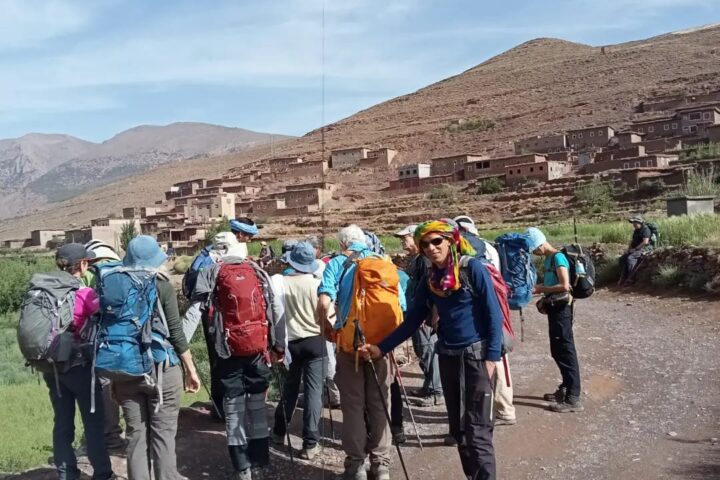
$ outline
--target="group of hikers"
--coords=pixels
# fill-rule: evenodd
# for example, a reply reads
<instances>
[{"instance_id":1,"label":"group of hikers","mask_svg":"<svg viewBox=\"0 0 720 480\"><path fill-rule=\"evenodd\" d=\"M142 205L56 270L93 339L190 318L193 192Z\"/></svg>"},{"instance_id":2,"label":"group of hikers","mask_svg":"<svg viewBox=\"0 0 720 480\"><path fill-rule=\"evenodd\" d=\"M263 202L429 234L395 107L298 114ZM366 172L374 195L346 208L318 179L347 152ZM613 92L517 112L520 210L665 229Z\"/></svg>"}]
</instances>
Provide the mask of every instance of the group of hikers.
<instances>
[{"instance_id":1,"label":"group of hikers","mask_svg":"<svg viewBox=\"0 0 720 480\"><path fill-rule=\"evenodd\" d=\"M80 478L73 444L75 407L81 411L87 454L96 479L114 478L108 451L125 450L129 480L178 480L175 443L182 391L194 393L202 386L188 346L198 326L202 326L210 363L210 401L214 418L224 422L234 480L260 479L270 461L269 444L292 446L288 429L303 388L302 459L313 460L320 452L322 408L341 408L344 467L340 480L390 479L391 446L395 444L407 475L399 445L405 443L402 396L410 404L393 351L410 337L423 374L422 387L412 392L414 406L445 405L448 421L446 444L456 446L467 479L496 479L493 426L516 424L509 360L514 338L510 312L526 306L537 294L536 308L548 317L550 351L563 379L555 392L544 395L552 412L583 412L579 364L573 336L574 299L590 296L594 289L592 260L577 244L556 250L537 227L499 237L493 244L481 238L472 219L465 215L407 226L396 233L407 255L402 269L393 263L376 235L352 224L336 233L340 251L327 256L317 236L282 242L281 272L272 276L248 255L247 245L258 233L258 226L249 217L230 220L230 232L218 233L198 255L183 278L182 291L191 303L181 317L176 292L163 268L167 257L153 237L139 236L130 241L123 259L111 246L99 241L61 245L56 254L57 271L33 276L23 304L18 331L19 346L29 364L43 373L54 411L53 456L60 480ZM273 377L281 392L272 427L267 424L266 397ZM642 227L626 257L629 264L648 234ZM531 255L544 257L542 282L537 284ZM119 425L119 409L125 418L125 439ZM264 267L270 263L269 253L261 259Z\"/></svg>"}]
</instances>

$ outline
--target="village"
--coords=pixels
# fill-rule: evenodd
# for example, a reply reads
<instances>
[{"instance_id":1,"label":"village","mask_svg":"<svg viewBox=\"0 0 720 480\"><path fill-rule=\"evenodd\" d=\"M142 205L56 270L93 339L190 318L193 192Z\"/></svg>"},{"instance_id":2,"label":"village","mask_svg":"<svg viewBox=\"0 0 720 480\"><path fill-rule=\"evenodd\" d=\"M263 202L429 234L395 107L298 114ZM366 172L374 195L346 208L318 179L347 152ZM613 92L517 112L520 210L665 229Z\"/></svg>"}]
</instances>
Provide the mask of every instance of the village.
<instances>
[{"instance_id":1,"label":"village","mask_svg":"<svg viewBox=\"0 0 720 480\"><path fill-rule=\"evenodd\" d=\"M720 90L694 95L650 99L635 106L635 113L625 126L599 125L517 139L512 146L513 154L493 157L480 153L467 153L432 158L425 162L397 164L403 153L387 147L373 149L360 146L330 151L329 158L316 159L311 155L268 158L228 171L220 178L198 178L173 184L154 205L122 208L84 226L69 226L64 230L33 230L28 238L3 241L5 249L46 248L66 242L86 242L95 238L119 248L121 231L128 223L132 223L136 232L154 236L159 243L179 254L192 254L205 244L207 230L220 220L246 216L271 220L280 217L318 215L342 184L342 172L365 168L367 172L390 171L392 178L384 188L389 193L398 195L426 193L440 185L464 185L466 189L474 189L490 180L511 191L544 184L547 188L590 177L637 185L641 180L658 179L668 187L682 184L687 171L706 161L681 159L682 150L695 146L720 142ZM707 206L712 211L712 200Z\"/></svg>"}]
</instances>

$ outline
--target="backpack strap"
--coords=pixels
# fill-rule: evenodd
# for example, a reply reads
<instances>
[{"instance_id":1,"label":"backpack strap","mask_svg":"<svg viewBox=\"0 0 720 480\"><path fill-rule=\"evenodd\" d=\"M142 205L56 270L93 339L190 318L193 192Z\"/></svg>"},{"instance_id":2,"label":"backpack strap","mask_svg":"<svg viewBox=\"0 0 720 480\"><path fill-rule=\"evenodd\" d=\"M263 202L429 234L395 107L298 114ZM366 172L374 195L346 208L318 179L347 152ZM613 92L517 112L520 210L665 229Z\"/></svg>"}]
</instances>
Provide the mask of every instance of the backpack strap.
<instances>
[{"instance_id":1,"label":"backpack strap","mask_svg":"<svg viewBox=\"0 0 720 480\"><path fill-rule=\"evenodd\" d=\"M354 263L359 259L361 252L353 251L351 255L347 256L345 261L343 263L343 270L337 285L338 290L343 280L349 269L352 265Z\"/></svg>"}]
</instances>

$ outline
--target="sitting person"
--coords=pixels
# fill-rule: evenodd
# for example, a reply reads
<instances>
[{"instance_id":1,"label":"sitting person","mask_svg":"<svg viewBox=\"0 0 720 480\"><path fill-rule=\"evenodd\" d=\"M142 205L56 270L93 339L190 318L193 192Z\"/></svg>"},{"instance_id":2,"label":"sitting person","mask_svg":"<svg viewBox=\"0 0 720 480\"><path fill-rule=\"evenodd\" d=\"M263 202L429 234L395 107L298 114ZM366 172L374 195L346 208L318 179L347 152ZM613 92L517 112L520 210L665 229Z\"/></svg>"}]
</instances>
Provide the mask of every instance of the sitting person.
<instances>
[{"instance_id":1,"label":"sitting person","mask_svg":"<svg viewBox=\"0 0 720 480\"><path fill-rule=\"evenodd\" d=\"M623 286L630 283L639 260L645 252L652 248L652 231L641 216L632 216L628 221L633 225L634 231L627 251L619 259L621 270L621 275L617 285Z\"/></svg>"}]
</instances>

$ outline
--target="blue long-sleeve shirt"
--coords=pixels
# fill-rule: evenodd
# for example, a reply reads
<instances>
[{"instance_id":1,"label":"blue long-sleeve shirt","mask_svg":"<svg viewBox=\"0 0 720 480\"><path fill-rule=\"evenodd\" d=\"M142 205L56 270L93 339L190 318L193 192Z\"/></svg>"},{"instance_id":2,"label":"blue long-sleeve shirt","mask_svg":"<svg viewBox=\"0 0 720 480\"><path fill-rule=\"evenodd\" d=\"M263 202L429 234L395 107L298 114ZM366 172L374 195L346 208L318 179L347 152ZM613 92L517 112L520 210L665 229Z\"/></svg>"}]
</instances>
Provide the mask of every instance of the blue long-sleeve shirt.
<instances>
[{"instance_id":1,"label":"blue long-sleeve shirt","mask_svg":"<svg viewBox=\"0 0 720 480\"><path fill-rule=\"evenodd\" d=\"M349 265L343 278L344 264L348 257L346 254L339 254L330 260L324 269L321 283L318 289L318 295L325 294L329 296L332 301L337 301L337 315L334 328L339 329L345 325L346 319L350 309L351 303L350 301L353 289L356 264L354 262ZM363 243L354 243L349 246L347 250L359 253L358 258L361 259L375 254ZM400 287L399 300L402 310L406 309L404 291Z\"/></svg>"},{"instance_id":2,"label":"blue long-sleeve shirt","mask_svg":"<svg viewBox=\"0 0 720 480\"><path fill-rule=\"evenodd\" d=\"M467 267L467 277L471 285L463 286L457 291L446 297L435 295L430 289L426 281L420 282L405 316L405 321L378 345L383 354L388 353L413 334L427 317L433 305L437 307L439 318L438 339L446 349L462 349L482 340L486 341L486 360L499 361L501 357L503 317L489 273L479 260L471 259Z\"/></svg>"}]
</instances>

